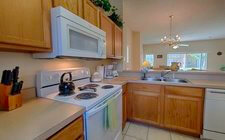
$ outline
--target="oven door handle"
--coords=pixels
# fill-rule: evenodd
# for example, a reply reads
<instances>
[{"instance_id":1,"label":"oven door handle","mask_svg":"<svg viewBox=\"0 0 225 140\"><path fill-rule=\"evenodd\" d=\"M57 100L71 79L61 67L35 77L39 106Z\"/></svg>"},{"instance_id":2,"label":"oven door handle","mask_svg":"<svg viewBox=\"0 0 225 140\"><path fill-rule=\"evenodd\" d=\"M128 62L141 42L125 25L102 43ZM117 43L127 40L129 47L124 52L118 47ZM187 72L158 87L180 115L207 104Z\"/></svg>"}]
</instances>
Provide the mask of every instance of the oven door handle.
<instances>
[{"instance_id":1,"label":"oven door handle","mask_svg":"<svg viewBox=\"0 0 225 140\"><path fill-rule=\"evenodd\" d=\"M89 117L95 114L106 107L108 105L106 100L105 102L98 106L92 110L87 112L86 116L87 114L87 117Z\"/></svg>"},{"instance_id":2,"label":"oven door handle","mask_svg":"<svg viewBox=\"0 0 225 140\"><path fill-rule=\"evenodd\" d=\"M120 96L122 92L122 90L120 90L119 93L118 93L112 97L112 98L108 100L107 100L93 109L87 112L86 115L88 117L89 117L95 114L106 107L107 105L108 107L108 101L110 100L110 101L114 100Z\"/></svg>"}]
</instances>

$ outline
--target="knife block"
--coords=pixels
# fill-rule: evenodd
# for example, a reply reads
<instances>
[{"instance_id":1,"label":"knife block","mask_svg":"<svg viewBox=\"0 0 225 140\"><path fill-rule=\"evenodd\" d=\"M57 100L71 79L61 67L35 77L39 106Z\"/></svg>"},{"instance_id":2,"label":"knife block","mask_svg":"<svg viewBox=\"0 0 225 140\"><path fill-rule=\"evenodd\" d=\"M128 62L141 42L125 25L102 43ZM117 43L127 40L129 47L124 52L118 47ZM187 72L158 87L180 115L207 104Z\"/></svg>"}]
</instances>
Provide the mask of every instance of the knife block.
<instances>
[{"instance_id":1,"label":"knife block","mask_svg":"<svg viewBox=\"0 0 225 140\"><path fill-rule=\"evenodd\" d=\"M12 85L6 85L0 84L0 110L9 111L10 111L22 106L22 96L20 92L20 94L12 95L11 96Z\"/></svg>"}]
</instances>

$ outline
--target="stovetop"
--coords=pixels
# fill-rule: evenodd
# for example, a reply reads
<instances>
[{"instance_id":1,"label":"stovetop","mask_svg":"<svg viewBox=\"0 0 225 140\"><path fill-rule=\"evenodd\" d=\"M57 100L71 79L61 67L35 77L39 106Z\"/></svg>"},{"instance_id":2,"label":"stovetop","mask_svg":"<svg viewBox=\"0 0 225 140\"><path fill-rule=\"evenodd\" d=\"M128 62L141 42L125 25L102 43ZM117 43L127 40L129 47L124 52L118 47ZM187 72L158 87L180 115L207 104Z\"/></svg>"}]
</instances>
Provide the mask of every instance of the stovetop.
<instances>
[{"instance_id":1,"label":"stovetop","mask_svg":"<svg viewBox=\"0 0 225 140\"><path fill-rule=\"evenodd\" d=\"M89 85L93 83L89 83L76 87L75 92L75 94L70 96L59 96L59 93L57 92L51 93L46 96L46 98L47 98L68 103L79 105L85 107L87 111L88 110L112 95L116 92L122 89L121 86L122 85L112 85L101 83L95 83L95 85ZM84 90L80 90L81 87L89 87ZM110 87L109 89L105 89L101 87ZM92 89L94 88L95 90Z\"/></svg>"}]
</instances>

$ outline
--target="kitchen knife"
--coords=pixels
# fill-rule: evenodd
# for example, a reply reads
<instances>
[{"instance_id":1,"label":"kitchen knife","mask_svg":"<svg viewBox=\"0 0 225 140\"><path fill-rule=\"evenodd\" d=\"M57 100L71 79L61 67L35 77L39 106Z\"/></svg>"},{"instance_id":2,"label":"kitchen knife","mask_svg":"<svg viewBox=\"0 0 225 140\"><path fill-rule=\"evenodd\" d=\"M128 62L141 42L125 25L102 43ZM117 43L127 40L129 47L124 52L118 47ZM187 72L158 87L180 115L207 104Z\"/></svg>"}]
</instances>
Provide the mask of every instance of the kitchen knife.
<instances>
[{"instance_id":1,"label":"kitchen knife","mask_svg":"<svg viewBox=\"0 0 225 140\"><path fill-rule=\"evenodd\" d=\"M16 83L17 82L19 78L18 79L19 71L19 67L17 65L17 68L16 66L14 70L13 68L13 83Z\"/></svg>"},{"instance_id":2,"label":"kitchen knife","mask_svg":"<svg viewBox=\"0 0 225 140\"><path fill-rule=\"evenodd\" d=\"M21 93L21 92L23 85L23 81L20 81L18 85L18 87L16 93Z\"/></svg>"},{"instance_id":3,"label":"kitchen knife","mask_svg":"<svg viewBox=\"0 0 225 140\"><path fill-rule=\"evenodd\" d=\"M12 81L13 77L13 75L11 71L9 70L7 70L7 72L6 76L7 74L6 79L5 85L10 85Z\"/></svg>"},{"instance_id":4,"label":"kitchen knife","mask_svg":"<svg viewBox=\"0 0 225 140\"><path fill-rule=\"evenodd\" d=\"M7 70L4 70L2 74L1 84L5 84L6 80L7 72Z\"/></svg>"}]
</instances>

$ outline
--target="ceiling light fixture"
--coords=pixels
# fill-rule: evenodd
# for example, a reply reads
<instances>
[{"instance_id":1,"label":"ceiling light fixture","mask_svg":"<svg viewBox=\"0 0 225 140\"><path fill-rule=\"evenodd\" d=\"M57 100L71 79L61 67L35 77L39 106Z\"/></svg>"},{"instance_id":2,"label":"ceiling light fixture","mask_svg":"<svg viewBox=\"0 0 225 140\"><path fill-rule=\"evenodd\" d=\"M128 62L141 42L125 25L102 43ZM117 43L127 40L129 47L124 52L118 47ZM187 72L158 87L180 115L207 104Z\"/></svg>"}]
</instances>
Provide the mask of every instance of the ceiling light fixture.
<instances>
[{"instance_id":1,"label":"ceiling light fixture","mask_svg":"<svg viewBox=\"0 0 225 140\"><path fill-rule=\"evenodd\" d=\"M173 21L172 23L174 16L172 15L169 16L170 20L170 30L168 38L167 36L165 36L161 39L161 43L163 44L167 44L169 46L173 47L173 49L176 49L180 47L181 46L188 46L190 45L184 44L177 44L180 43L181 39L182 38L178 35L177 35L174 37L172 37L172 29L173 25L172 27Z\"/></svg>"}]
</instances>

